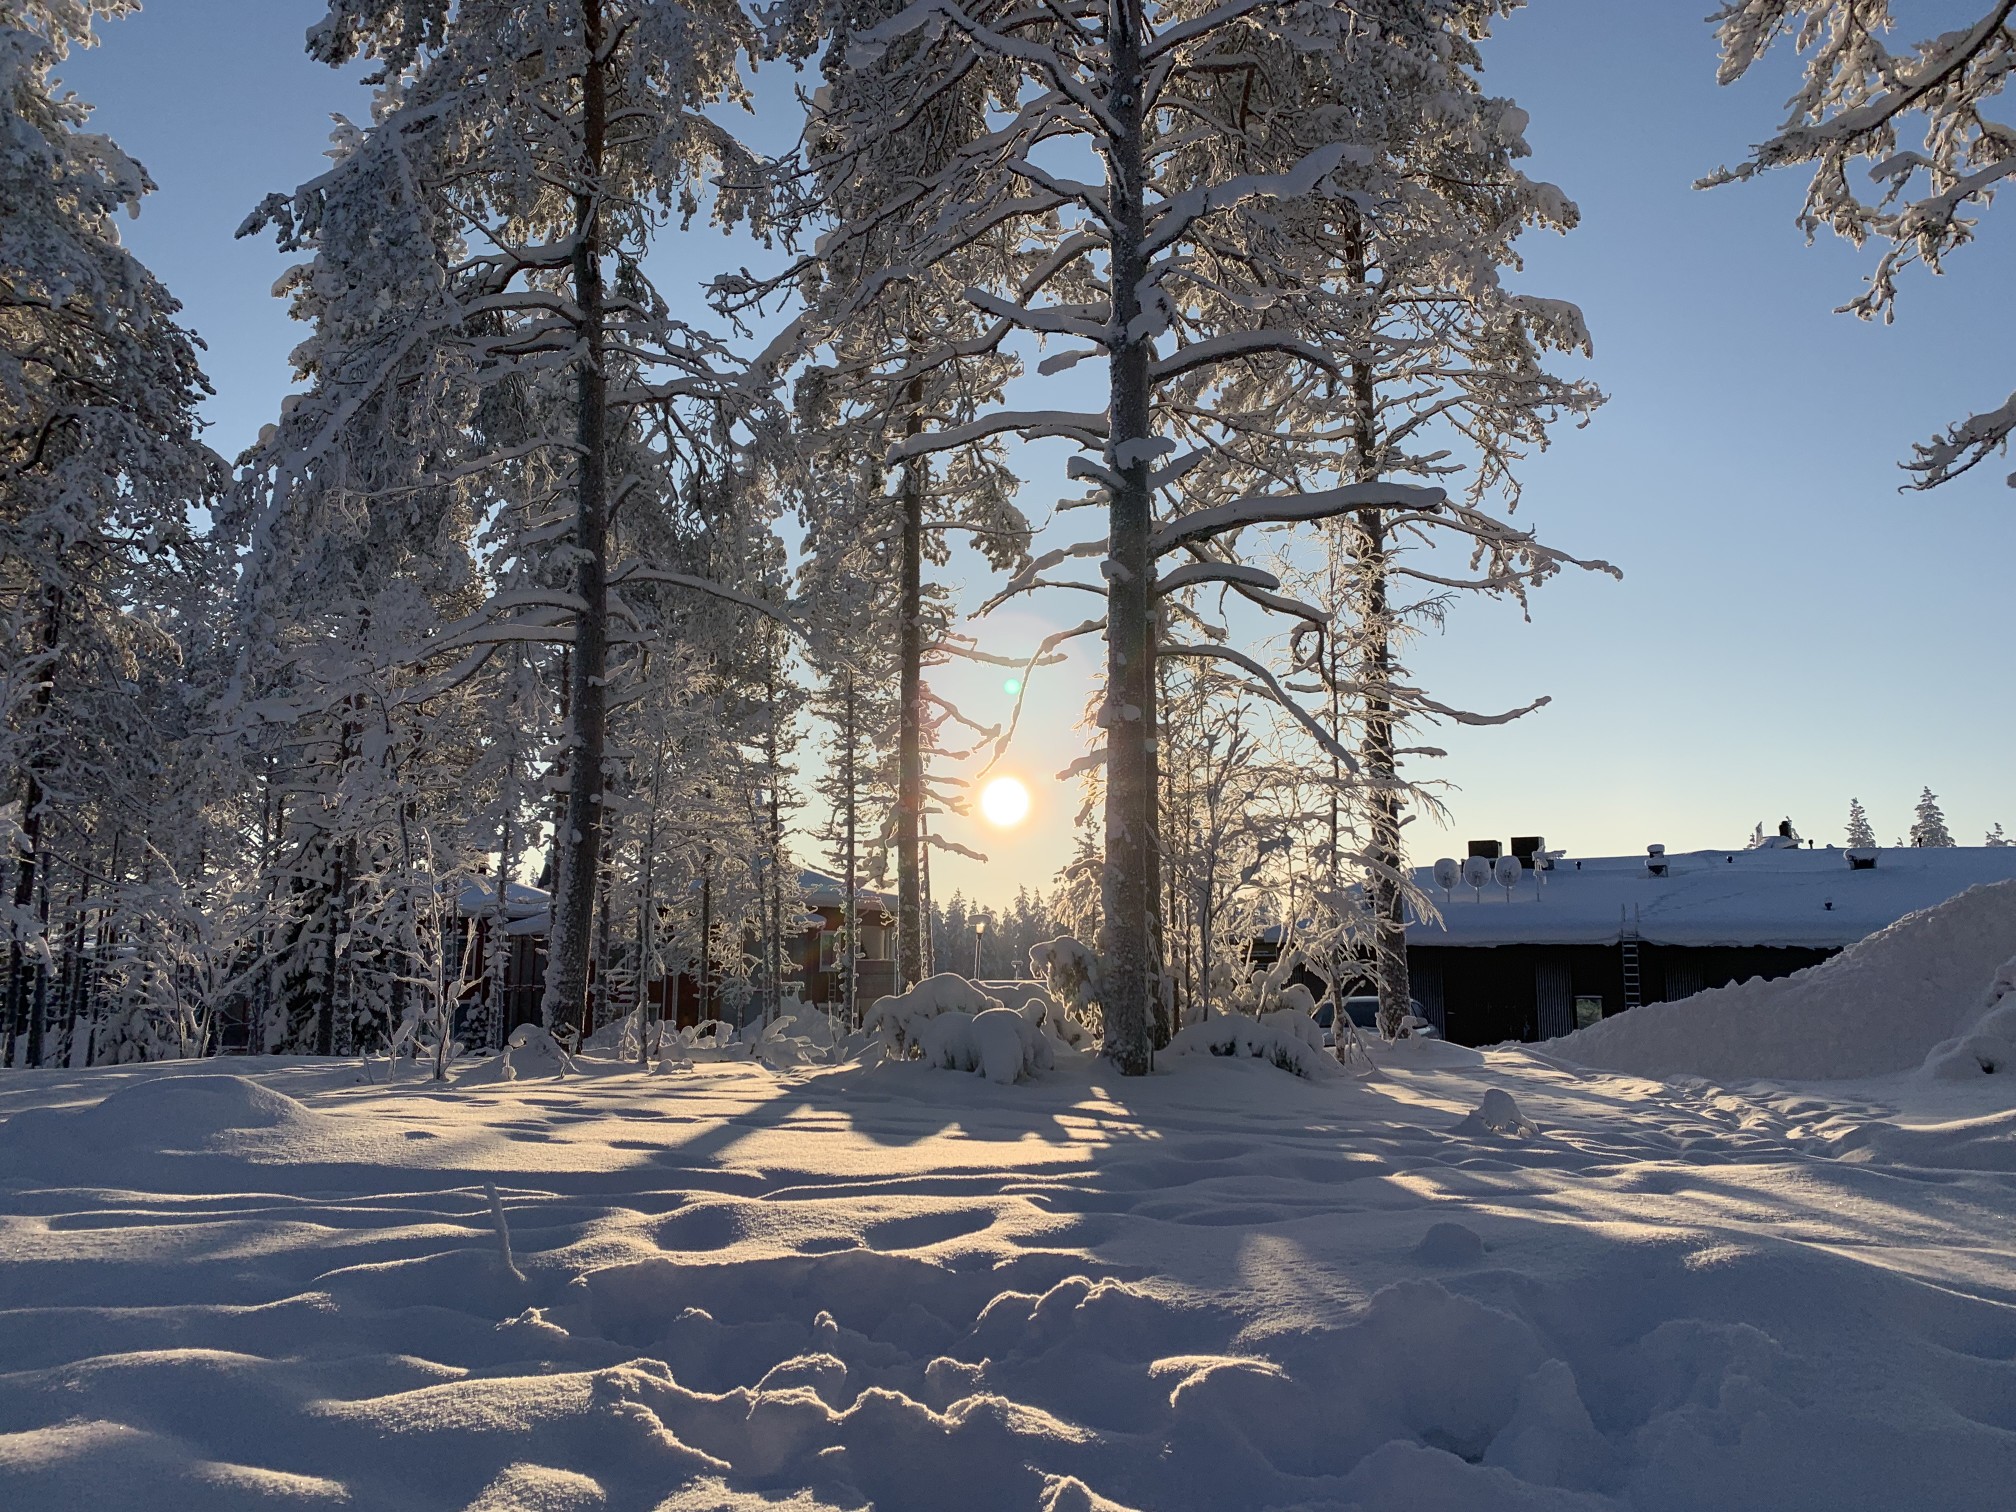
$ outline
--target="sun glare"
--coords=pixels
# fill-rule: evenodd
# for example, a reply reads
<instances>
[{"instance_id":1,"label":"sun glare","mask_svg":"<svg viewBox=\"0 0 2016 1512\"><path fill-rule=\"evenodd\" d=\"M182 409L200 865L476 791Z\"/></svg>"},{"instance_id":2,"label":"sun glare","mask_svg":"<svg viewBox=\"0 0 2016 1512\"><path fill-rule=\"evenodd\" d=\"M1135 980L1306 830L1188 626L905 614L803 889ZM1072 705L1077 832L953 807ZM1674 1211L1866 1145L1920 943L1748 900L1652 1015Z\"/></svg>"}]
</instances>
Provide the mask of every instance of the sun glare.
<instances>
[{"instance_id":1,"label":"sun glare","mask_svg":"<svg viewBox=\"0 0 2016 1512\"><path fill-rule=\"evenodd\" d=\"M999 777L990 782L981 793L981 809L987 820L998 827L1007 828L1019 824L1028 814L1030 807L1030 796L1024 784L1014 777Z\"/></svg>"}]
</instances>

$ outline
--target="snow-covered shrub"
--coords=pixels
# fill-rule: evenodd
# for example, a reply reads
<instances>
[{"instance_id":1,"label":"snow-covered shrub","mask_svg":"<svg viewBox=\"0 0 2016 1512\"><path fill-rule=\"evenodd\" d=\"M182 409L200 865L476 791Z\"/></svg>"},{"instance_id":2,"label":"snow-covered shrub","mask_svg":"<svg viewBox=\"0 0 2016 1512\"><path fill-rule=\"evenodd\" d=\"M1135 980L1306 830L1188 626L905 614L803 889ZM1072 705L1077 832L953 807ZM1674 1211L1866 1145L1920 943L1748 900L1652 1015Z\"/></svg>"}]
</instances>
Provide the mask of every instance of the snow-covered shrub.
<instances>
[{"instance_id":1,"label":"snow-covered shrub","mask_svg":"<svg viewBox=\"0 0 2016 1512\"><path fill-rule=\"evenodd\" d=\"M493 1060L458 1078L463 1085L563 1076L576 1073L578 1068L573 1058L547 1029L528 1022L513 1030L502 1053Z\"/></svg>"},{"instance_id":2,"label":"snow-covered shrub","mask_svg":"<svg viewBox=\"0 0 2016 1512\"><path fill-rule=\"evenodd\" d=\"M761 1037L763 1041L784 1039L801 1040L812 1048L828 1051L832 1050L839 1038L833 1017L825 1011L798 998L787 998L778 1016L765 1027Z\"/></svg>"},{"instance_id":3,"label":"snow-covered shrub","mask_svg":"<svg viewBox=\"0 0 2016 1512\"><path fill-rule=\"evenodd\" d=\"M1926 1056L1923 1073L1938 1080L1970 1080L1982 1075L2016 1074L2016 958L2002 964L1990 985L1984 1013L1964 1034L1936 1045Z\"/></svg>"},{"instance_id":4,"label":"snow-covered shrub","mask_svg":"<svg viewBox=\"0 0 2016 1512\"><path fill-rule=\"evenodd\" d=\"M1304 1014L1297 1023L1293 1012L1278 1012L1263 1020L1232 1014L1189 1025L1175 1034L1168 1048L1171 1054L1208 1053L1219 1057L1244 1056L1262 1058L1283 1069L1312 1080L1327 1079L1343 1074L1338 1062L1321 1045L1321 1029Z\"/></svg>"},{"instance_id":5,"label":"snow-covered shrub","mask_svg":"<svg viewBox=\"0 0 2016 1512\"><path fill-rule=\"evenodd\" d=\"M1003 1005L972 981L950 972L933 975L903 992L878 998L870 1007L862 1022L865 1032L878 1037L889 1059L905 1059L920 1041L921 1029L931 1020L951 1012L971 1016Z\"/></svg>"},{"instance_id":6,"label":"snow-covered shrub","mask_svg":"<svg viewBox=\"0 0 2016 1512\"><path fill-rule=\"evenodd\" d=\"M992 983L992 989L1006 1007L1014 1009L1039 1026L1058 1043L1069 1049L1090 1049L1094 1038L1093 1031L1073 1015L1064 1003L1059 1001L1042 982L1028 982L1013 984Z\"/></svg>"},{"instance_id":7,"label":"snow-covered shrub","mask_svg":"<svg viewBox=\"0 0 2016 1512\"><path fill-rule=\"evenodd\" d=\"M793 997L788 1000L776 1019L764 1027L754 1046L754 1053L774 1069L828 1062L836 1058L836 1047L840 1041L832 1017L824 1011Z\"/></svg>"},{"instance_id":8,"label":"snow-covered shrub","mask_svg":"<svg viewBox=\"0 0 2016 1512\"><path fill-rule=\"evenodd\" d=\"M577 1048L579 1052L594 1052L624 1061L635 1061L640 1058L637 1037L637 1015L632 1012L622 1014L601 1026L592 1034L583 1039Z\"/></svg>"},{"instance_id":9,"label":"snow-covered shrub","mask_svg":"<svg viewBox=\"0 0 2016 1512\"><path fill-rule=\"evenodd\" d=\"M1455 1126L1453 1132L1475 1136L1489 1134L1522 1139L1537 1137L1539 1130L1525 1115L1514 1098L1501 1088L1490 1088L1485 1091L1479 1105Z\"/></svg>"},{"instance_id":10,"label":"snow-covered shrub","mask_svg":"<svg viewBox=\"0 0 2016 1512\"><path fill-rule=\"evenodd\" d=\"M1312 1002L1307 1009L1298 1005L1281 1007L1259 1015L1259 1023L1295 1038L1319 1052L1324 1049L1322 1028L1314 1019ZM1306 990L1297 988L1303 997L1307 998Z\"/></svg>"},{"instance_id":11,"label":"snow-covered shrub","mask_svg":"<svg viewBox=\"0 0 2016 1512\"><path fill-rule=\"evenodd\" d=\"M1006 1085L1038 1074L1053 1064L1051 1044L1039 1025L1017 1010L996 1005L971 1016L954 1010L920 1022L917 1043L923 1060L936 1068L980 1073L994 1083Z\"/></svg>"},{"instance_id":12,"label":"snow-covered shrub","mask_svg":"<svg viewBox=\"0 0 2016 1512\"><path fill-rule=\"evenodd\" d=\"M679 1036L689 1049L724 1051L734 1046L737 1038L736 1029L721 1019L709 1019L679 1030Z\"/></svg>"},{"instance_id":13,"label":"snow-covered shrub","mask_svg":"<svg viewBox=\"0 0 2016 1512\"><path fill-rule=\"evenodd\" d=\"M1064 1014L1087 1027L1087 1037L1100 1028L1099 991L1099 964L1096 952L1076 938L1068 935L1038 943L1030 948L1028 958L1032 973L1048 987L1050 997L1062 1006Z\"/></svg>"}]
</instances>

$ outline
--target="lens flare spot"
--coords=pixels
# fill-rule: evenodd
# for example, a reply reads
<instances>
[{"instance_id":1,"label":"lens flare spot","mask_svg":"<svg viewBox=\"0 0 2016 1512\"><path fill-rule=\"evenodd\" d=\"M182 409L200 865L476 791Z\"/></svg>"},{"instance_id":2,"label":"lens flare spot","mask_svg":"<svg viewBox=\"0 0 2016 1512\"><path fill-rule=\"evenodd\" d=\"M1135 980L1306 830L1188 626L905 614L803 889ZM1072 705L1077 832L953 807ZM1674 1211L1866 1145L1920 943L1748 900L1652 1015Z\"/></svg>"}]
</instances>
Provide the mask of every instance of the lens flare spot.
<instances>
[{"instance_id":1,"label":"lens flare spot","mask_svg":"<svg viewBox=\"0 0 2016 1512\"><path fill-rule=\"evenodd\" d=\"M1021 693L1023 685L1020 679L1011 677L1004 681L1004 692L1010 696L1015 696Z\"/></svg>"},{"instance_id":2,"label":"lens flare spot","mask_svg":"<svg viewBox=\"0 0 2016 1512\"><path fill-rule=\"evenodd\" d=\"M1023 821L1029 813L1031 802L1028 790L1020 780L1013 777L999 777L988 783L982 792L980 802L982 813L989 822L1000 828L1012 827Z\"/></svg>"}]
</instances>

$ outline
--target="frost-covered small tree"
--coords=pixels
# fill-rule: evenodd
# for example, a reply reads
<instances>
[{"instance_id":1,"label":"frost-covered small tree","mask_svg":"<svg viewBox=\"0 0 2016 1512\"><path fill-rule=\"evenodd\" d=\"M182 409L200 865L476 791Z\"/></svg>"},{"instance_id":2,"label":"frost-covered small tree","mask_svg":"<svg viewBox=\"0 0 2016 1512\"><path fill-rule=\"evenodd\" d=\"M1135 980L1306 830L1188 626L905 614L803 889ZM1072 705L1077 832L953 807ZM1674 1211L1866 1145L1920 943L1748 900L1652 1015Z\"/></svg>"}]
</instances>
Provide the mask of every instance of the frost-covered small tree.
<instances>
[{"instance_id":1,"label":"frost-covered small tree","mask_svg":"<svg viewBox=\"0 0 2016 1512\"><path fill-rule=\"evenodd\" d=\"M1909 833L1909 843L1911 847L1932 848L1953 847L1956 843L1947 828L1943 813L1933 792L1927 786L1922 791L1914 810L1914 821Z\"/></svg>"},{"instance_id":2,"label":"frost-covered small tree","mask_svg":"<svg viewBox=\"0 0 2016 1512\"><path fill-rule=\"evenodd\" d=\"M1989 847L2004 847L2013 844L2005 835L2002 823L1998 822L1985 834L1983 845Z\"/></svg>"},{"instance_id":3,"label":"frost-covered small tree","mask_svg":"<svg viewBox=\"0 0 2016 1512\"><path fill-rule=\"evenodd\" d=\"M1742 180L1783 165L1812 168L1799 222L1810 237L1824 227L1860 246L1874 240L1882 250L1864 292L1842 308L1864 319L1894 319L1900 276L1916 262L1939 274L1948 255L1973 240L1981 213L2016 170L2016 123L2007 115L2003 93L2016 69L2016 0L1977 0L1976 7L1896 6L1892 0L1731 0L1710 18L1719 29L1722 83L1741 78L1783 39L1803 53L1802 76L1784 123L1741 164L1704 178L1704 187ZM1943 434L1914 445L1910 487L1928 490L1963 474L2006 447L2016 424L2016 393L2003 402L1952 424ZM1949 28L1898 48L1891 33L1901 24Z\"/></svg>"},{"instance_id":4,"label":"frost-covered small tree","mask_svg":"<svg viewBox=\"0 0 2016 1512\"><path fill-rule=\"evenodd\" d=\"M1875 833L1858 798L1851 798L1846 827L1846 845L1852 848L1869 848L1877 845Z\"/></svg>"}]
</instances>

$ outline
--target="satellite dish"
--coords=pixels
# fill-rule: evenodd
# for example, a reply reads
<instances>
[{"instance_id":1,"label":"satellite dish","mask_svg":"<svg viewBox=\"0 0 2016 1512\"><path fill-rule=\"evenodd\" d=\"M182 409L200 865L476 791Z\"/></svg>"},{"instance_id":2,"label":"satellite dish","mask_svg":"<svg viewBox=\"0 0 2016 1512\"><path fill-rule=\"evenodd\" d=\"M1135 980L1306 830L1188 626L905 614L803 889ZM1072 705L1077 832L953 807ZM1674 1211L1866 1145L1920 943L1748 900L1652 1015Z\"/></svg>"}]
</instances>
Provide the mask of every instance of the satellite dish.
<instances>
[{"instance_id":1,"label":"satellite dish","mask_svg":"<svg viewBox=\"0 0 2016 1512\"><path fill-rule=\"evenodd\" d=\"M1512 891L1518 884L1521 879L1524 868L1516 855L1498 858L1493 868L1494 879L1500 887L1504 889L1509 903Z\"/></svg>"},{"instance_id":2,"label":"satellite dish","mask_svg":"<svg viewBox=\"0 0 2016 1512\"><path fill-rule=\"evenodd\" d=\"M1433 862L1432 873L1434 883L1445 892L1445 901L1450 892L1460 879L1461 871L1458 863L1452 858L1445 857Z\"/></svg>"},{"instance_id":3,"label":"satellite dish","mask_svg":"<svg viewBox=\"0 0 2016 1512\"><path fill-rule=\"evenodd\" d=\"M1493 873L1491 860L1481 857L1469 857L1463 865L1462 872L1462 880L1481 894L1481 889L1492 880Z\"/></svg>"}]
</instances>

